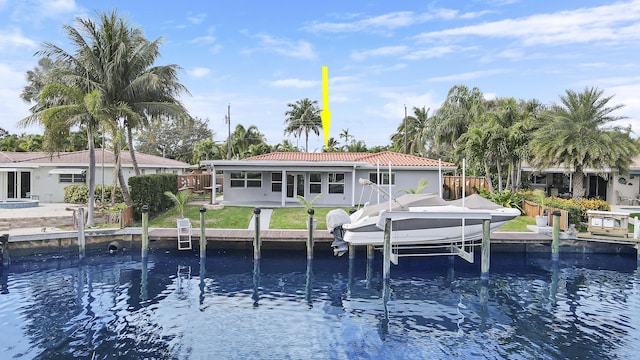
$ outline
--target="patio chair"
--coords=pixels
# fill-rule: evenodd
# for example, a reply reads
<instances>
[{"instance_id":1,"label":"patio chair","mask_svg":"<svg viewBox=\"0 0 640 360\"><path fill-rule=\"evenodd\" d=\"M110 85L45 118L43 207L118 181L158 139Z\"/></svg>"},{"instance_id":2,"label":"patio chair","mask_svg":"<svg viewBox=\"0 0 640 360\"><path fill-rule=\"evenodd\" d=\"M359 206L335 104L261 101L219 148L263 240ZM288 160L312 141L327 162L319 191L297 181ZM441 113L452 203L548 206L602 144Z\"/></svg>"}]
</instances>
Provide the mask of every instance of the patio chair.
<instances>
[{"instance_id":1,"label":"patio chair","mask_svg":"<svg viewBox=\"0 0 640 360\"><path fill-rule=\"evenodd\" d=\"M628 205L633 205L633 203L636 199L628 197L622 196L618 190L616 190L617 202L617 204L621 204L626 201L630 204Z\"/></svg>"}]
</instances>

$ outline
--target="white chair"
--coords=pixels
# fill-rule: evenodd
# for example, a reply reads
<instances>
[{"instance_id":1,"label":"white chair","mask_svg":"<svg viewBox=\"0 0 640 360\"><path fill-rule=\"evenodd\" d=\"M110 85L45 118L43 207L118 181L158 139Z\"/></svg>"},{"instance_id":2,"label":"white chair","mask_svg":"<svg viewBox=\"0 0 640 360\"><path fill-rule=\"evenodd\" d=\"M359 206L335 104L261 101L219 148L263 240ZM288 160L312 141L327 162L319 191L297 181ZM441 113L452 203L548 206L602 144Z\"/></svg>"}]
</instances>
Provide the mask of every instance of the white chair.
<instances>
[{"instance_id":1,"label":"white chair","mask_svg":"<svg viewBox=\"0 0 640 360\"><path fill-rule=\"evenodd\" d=\"M616 190L617 202L617 204L621 204L626 201L630 204L628 205L633 205L633 202L637 199L635 199L628 197L622 196L618 190Z\"/></svg>"}]
</instances>

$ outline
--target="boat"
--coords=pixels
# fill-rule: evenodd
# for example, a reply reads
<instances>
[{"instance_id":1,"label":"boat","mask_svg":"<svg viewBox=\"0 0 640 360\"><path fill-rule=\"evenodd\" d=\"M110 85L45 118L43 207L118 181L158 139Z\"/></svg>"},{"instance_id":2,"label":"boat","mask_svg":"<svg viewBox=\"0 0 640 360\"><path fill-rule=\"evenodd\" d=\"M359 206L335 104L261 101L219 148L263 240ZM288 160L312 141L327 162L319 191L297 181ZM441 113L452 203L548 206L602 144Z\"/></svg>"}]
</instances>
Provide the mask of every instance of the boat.
<instances>
[{"instance_id":1,"label":"boat","mask_svg":"<svg viewBox=\"0 0 640 360\"><path fill-rule=\"evenodd\" d=\"M445 244L460 241L474 242L481 239L483 234L482 219L465 219L464 214L490 214L490 231L494 231L522 213L518 209L504 207L476 194L460 199L452 201L446 201L436 194L406 194L396 198L388 196L389 200L380 204L366 206L350 215L340 209L331 210L327 215L327 225L334 237L333 247L335 255L341 255L348 250L348 245L382 245L384 241L384 220L386 212L404 212L409 215L393 219L391 243L399 245ZM422 213L412 217L411 213Z\"/></svg>"}]
</instances>

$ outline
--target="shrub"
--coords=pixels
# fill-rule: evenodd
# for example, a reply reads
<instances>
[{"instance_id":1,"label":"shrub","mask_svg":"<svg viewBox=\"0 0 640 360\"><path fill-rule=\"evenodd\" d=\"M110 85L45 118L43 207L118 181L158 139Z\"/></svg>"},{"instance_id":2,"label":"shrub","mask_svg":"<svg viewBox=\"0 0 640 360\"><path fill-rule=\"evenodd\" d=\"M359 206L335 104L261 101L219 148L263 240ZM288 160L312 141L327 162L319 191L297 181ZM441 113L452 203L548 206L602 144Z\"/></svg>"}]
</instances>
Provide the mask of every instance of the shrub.
<instances>
[{"instance_id":1,"label":"shrub","mask_svg":"<svg viewBox=\"0 0 640 360\"><path fill-rule=\"evenodd\" d=\"M505 207L516 208L522 211L522 204L524 197L520 193L507 190L505 190L498 192L492 193L487 190L483 189L478 189L478 194L483 197L488 199L495 203Z\"/></svg>"},{"instance_id":2,"label":"shrub","mask_svg":"<svg viewBox=\"0 0 640 360\"><path fill-rule=\"evenodd\" d=\"M64 188L64 201L68 203L79 204L84 204L88 203L88 185L69 185ZM99 202L102 197L102 185L95 185L94 192L95 200ZM105 201L110 203L111 197L111 193L114 186L108 185L104 186L105 190ZM124 202L122 193L120 187L116 187L117 191L116 196L116 203Z\"/></svg>"},{"instance_id":3,"label":"shrub","mask_svg":"<svg viewBox=\"0 0 640 360\"><path fill-rule=\"evenodd\" d=\"M134 215L136 219L141 219L141 209L143 205L149 205L149 215L152 216L165 211L169 208L173 206L172 200L163 194L166 190L175 194L178 190L178 182L176 174L152 174L146 175L136 176L129 178L128 182L134 207Z\"/></svg>"}]
</instances>

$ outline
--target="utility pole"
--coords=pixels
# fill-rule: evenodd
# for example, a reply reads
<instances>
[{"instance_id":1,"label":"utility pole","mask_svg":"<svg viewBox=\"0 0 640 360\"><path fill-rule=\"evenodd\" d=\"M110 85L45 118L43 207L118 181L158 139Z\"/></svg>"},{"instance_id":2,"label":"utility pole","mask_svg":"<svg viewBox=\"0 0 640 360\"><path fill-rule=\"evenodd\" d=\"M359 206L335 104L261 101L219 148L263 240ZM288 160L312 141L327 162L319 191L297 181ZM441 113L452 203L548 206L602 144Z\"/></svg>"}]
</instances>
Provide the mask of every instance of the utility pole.
<instances>
[{"instance_id":1,"label":"utility pole","mask_svg":"<svg viewBox=\"0 0 640 360\"><path fill-rule=\"evenodd\" d=\"M225 114L225 122L228 126L228 141L227 139L228 146L228 150L227 159L230 160L231 158L232 147L231 143L230 118L230 102L228 105L228 111L226 116Z\"/></svg>"},{"instance_id":2,"label":"utility pole","mask_svg":"<svg viewBox=\"0 0 640 360\"><path fill-rule=\"evenodd\" d=\"M404 153L407 154L408 154L407 138L407 108L405 103L404 108Z\"/></svg>"}]
</instances>

